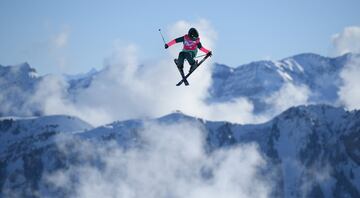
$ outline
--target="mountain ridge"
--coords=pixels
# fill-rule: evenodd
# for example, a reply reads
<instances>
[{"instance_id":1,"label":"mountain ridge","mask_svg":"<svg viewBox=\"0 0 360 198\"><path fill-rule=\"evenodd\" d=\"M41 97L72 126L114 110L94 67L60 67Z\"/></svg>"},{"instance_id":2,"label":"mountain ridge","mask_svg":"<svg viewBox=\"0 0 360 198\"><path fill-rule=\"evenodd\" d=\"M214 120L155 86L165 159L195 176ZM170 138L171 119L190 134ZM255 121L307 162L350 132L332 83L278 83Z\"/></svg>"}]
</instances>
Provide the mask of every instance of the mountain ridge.
<instances>
[{"instance_id":1,"label":"mountain ridge","mask_svg":"<svg viewBox=\"0 0 360 198\"><path fill-rule=\"evenodd\" d=\"M358 54L347 54L338 57L330 58L312 53L303 53L275 61L264 60L262 61L256 61L233 68L222 64L215 63L212 73L212 83L208 89L209 96L205 100L209 103L219 103L232 101L240 97L246 97L254 106L254 113L259 114L266 113L272 106L267 99L281 92L286 86L291 85L295 89L300 87L301 89L309 92L304 96L308 103L320 103L335 104L339 99L338 91L342 83L340 73L345 66L352 57L360 57ZM39 84L46 76L39 76L34 68L31 68L28 63L23 63L16 67L6 66L0 66L0 85L3 89L3 96L0 100L1 103L5 104L10 103L6 108L0 109L0 116L19 116L44 115L41 106L37 107L32 104L27 104L31 97L38 88ZM70 101L75 99L78 93L89 88L92 84L93 80L104 71L91 70L87 73L78 75L64 75L63 78L67 88L65 95ZM8 76L12 67L13 72ZM23 68L23 70L16 69L14 68Z\"/></svg>"},{"instance_id":2,"label":"mountain ridge","mask_svg":"<svg viewBox=\"0 0 360 198\"><path fill-rule=\"evenodd\" d=\"M56 121L51 124L44 123L39 125L38 129L41 129L36 137L32 137L31 141L26 137L19 139L12 145L10 150L3 150L0 154L0 168L4 179L0 181L1 187L21 191L24 186L19 184L25 177L25 184L34 186L34 190L38 193L50 194L60 189L45 189L41 187L45 183L40 177L47 172L59 171L80 163L88 163L82 155L86 154L79 153L60 155L56 142L49 141L62 134L66 134L70 136L68 144L75 146L83 141L89 141L96 145L106 145L114 141L121 147L127 149L142 147L144 135L147 131L148 123L164 125L182 125L188 123L192 126L201 129L205 136L207 152L211 153L219 149L235 147L239 145L253 143L257 144L267 163L269 172L278 176L274 181L275 188L271 197L300 197L306 195L306 197L335 197L346 194L350 197L358 197L360 189L360 183L356 183L360 175L360 144L357 144L360 138L360 110L346 111L342 108L328 105L303 105L290 108L271 120L261 124L250 124L242 125L228 122L210 121L186 115L180 112L171 113L154 119L137 119L113 122L96 128L84 129L80 132L74 133L68 133L64 131L60 133L49 133L50 128L45 126L61 125L66 123ZM30 162L35 163L34 168L37 167L37 171L27 176L22 174ZM6 120L0 120L0 134L7 134L9 130L4 128ZM296 187L308 185L306 192L301 191ZM328 170L318 173L313 170L319 170L326 165ZM24 166L19 166L12 163L19 163L23 160L29 160L23 162ZM12 124L14 127L18 121L14 120ZM64 116L59 116L60 118L71 119ZM19 148L21 152L14 154ZM98 168L95 163L93 168ZM40 138L35 142L34 138ZM77 141L71 143L72 139ZM320 174L325 175L323 179ZM25 142L30 145L25 146ZM41 188L44 192L39 191Z\"/></svg>"},{"instance_id":3,"label":"mountain ridge","mask_svg":"<svg viewBox=\"0 0 360 198\"><path fill-rule=\"evenodd\" d=\"M241 124L225 121L213 121L191 116L178 111L156 118L132 119L112 122L102 126L94 127L78 118L65 115L44 116L37 107L33 107L38 113L28 112L22 109L28 105L25 101L31 96L44 76L33 75L34 70L26 62L15 67L0 67L0 86L2 90L0 118L0 197L10 196L14 192L21 197L67 197L76 195L79 183L71 177L86 181L81 175L70 175L65 186L52 183L47 180L59 173L64 175L67 171L79 168L92 169L99 173L106 169L106 158L116 158L107 149L115 148L122 153L145 151L151 141L158 140L164 146L175 144L184 140L191 142L195 137L187 136L184 130L193 130L200 131L205 156L210 156L215 153L234 149L246 145L254 145L266 165L258 177L265 181L271 181L271 197L360 197L360 110L346 111L343 106L333 107L338 98L337 92L341 82L340 73L354 54L349 54L334 58L323 57L315 54L301 54L278 61L257 61L235 68L231 68L225 65L215 65L212 75L213 83L209 90L210 96L208 100L212 103L227 102L239 97L246 97L254 103L256 112L260 113L270 108L265 99L274 95L286 85L303 86L317 94L310 95L308 100L311 105L298 105L286 109L270 120L260 124ZM64 78L68 84L67 88L68 94L75 98L77 89L87 89L100 71L93 71L84 75L70 76ZM202 166L198 175L203 175L200 180L210 184L214 170ZM185 151L193 154L190 148L181 149L181 154L169 147L172 156L181 156ZM167 131L176 130L170 136L177 139L166 139ZM145 172L154 173L145 166ZM84 147L83 151L77 147ZM147 158L151 157L145 152Z\"/></svg>"}]
</instances>

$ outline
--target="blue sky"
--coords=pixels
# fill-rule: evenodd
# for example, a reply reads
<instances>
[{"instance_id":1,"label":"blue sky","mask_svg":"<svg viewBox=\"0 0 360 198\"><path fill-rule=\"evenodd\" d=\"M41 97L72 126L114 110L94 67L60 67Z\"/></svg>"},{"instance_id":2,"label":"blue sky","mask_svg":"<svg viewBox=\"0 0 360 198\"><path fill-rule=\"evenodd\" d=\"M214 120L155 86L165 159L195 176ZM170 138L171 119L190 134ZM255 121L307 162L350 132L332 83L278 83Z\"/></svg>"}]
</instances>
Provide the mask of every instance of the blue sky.
<instances>
[{"instance_id":1,"label":"blue sky","mask_svg":"<svg viewBox=\"0 0 360 198\"><path fill-rule=\"evenodd\" d=\"M234 67L252 61L263 59L280 59L303 52L312 52L327 56L331 54L332 45L331 40L332 35L341 32L346 26L360 26L360 0L303 0L299 1L277 0L218 1L214 2L206 1L142 1L134 0L130 1L110 0L99 1L71 0L54 1L40 0L27 1L15 0L0 0L0 65L11 65L27 61L41 73L71 73L86 72L92 67L101 68L106 57L110 56L115 40L125 44L134 44L138 46L140 60L145 62L167 57L160 37L158 33L158 28L166 28L181 20L195 22L200 19L208 20L218 35L213 52L214 61ZM179 36L185 33L179 32Z\"/></svg>"}]
</instances>

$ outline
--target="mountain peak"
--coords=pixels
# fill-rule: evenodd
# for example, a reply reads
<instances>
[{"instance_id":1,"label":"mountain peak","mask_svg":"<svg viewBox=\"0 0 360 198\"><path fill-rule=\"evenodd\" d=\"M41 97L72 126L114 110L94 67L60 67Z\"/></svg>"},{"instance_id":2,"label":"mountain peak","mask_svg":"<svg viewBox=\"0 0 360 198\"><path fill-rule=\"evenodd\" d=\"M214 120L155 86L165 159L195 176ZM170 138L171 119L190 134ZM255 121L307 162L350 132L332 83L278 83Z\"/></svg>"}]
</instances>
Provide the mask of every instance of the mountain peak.
<instances>
[{"instance_id":1,"label":"mountain peak","mask_svg":"<svg viewBox=\"0 0 360 198\"><path fill-rule=\"evenodd\" d=\"M34 78L38 77L38 75L35 68L32 68L28 62L24 62L19 64L6 66L5 67L0 65L0 69L4 72L1 73L5 74L9 74L14 77L15 76L28 76L32 78Z\"/></svg>"},{"instance_id":2,"label":"mountain peak","mask_svg":"<svg viewBox=\"0 0 360 198\"><path fill-rule=\"evenodd\" d=\"M175 111L171 113L166 115L159 118L157 119L161 122L170 123L175 123L181 121L194 121L194 119L197 119L191 116L187 115L182 112L178 110Z\"/></svg>"},{"instance_id":3,"label":"mountain peak","mask_svg":"<svg viewBox=\"0 0 360 198\"><path fill-rule=\"evenodd\" d=\"M24 62L13 66L9 66L10 68L18 71L31 72L36 72L36 70L30 66L31 65L27 62Z\"/></svg>"},{"instance_id":4,"label":"mountain peak","mask_svg":"<svg viewBox=\"0 0 360 198\"><path fill-rule=\"evenodd\" d=\"M29 63L28 62L24 62L22 63L21 63L17 65L16 66L27 69L30 69L31 68Z\"/></svg>"},{"instance_id":5,"label":"mountain peak","mask_svg":"<svg viewBox=\"0 0 360 198\"><path fill-rule=\"evenodd\" d=\"M302 53L292 56L291 58L297 59L298 58L325 58L324 56L314 53L308 52L306 53ZM285 59L287 59L286 57Z\"/></svg>"}]
</instances>

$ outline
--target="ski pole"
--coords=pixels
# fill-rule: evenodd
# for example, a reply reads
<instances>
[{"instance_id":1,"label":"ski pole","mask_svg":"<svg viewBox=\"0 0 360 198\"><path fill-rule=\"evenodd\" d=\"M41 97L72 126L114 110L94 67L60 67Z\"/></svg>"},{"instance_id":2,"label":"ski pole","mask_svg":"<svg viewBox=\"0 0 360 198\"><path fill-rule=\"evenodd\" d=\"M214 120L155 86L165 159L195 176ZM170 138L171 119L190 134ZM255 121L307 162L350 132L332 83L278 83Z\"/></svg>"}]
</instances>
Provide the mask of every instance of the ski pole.
<instances>
[{"instance_id":1,"label":"ski pole","mask_svg":"<svg viewBox=\"0 0 360 198\"><path fill-rule=\"evenodd\" d=\"M161 29L159 29L159 32L161 36L164 43L165 45L166 43L166 42L162 34Z\"/></svg>"},{"instance_id":2,"label":"ski pole","mask_svg":"<svg viewBox=\"0 0 360 198\"><path fill-rule=\"evenodd\" d=\"M195 57L195 58L199 58L207 55L205 53L204 55L200 55Z\"/></svg>"}]
</instances>

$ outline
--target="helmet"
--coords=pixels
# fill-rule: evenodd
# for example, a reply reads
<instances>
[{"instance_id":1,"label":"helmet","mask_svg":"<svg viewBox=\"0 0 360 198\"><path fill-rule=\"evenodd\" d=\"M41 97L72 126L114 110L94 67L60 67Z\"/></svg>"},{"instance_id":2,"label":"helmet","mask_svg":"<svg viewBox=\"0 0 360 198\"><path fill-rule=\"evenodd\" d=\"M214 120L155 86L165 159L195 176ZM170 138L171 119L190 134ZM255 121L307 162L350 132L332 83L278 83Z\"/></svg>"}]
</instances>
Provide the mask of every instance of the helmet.
<instances>
[{"instance_id":1,"label":"helmet","mask_svg":"<svg viewBox=\"0 0 360 198\"><path fill-rule=\"evenodd\" d=\"M199 36L198 31L194 28L190 28L188 32L189 37L193 40L196 40Z\"/></svg>"}]
</instances>

